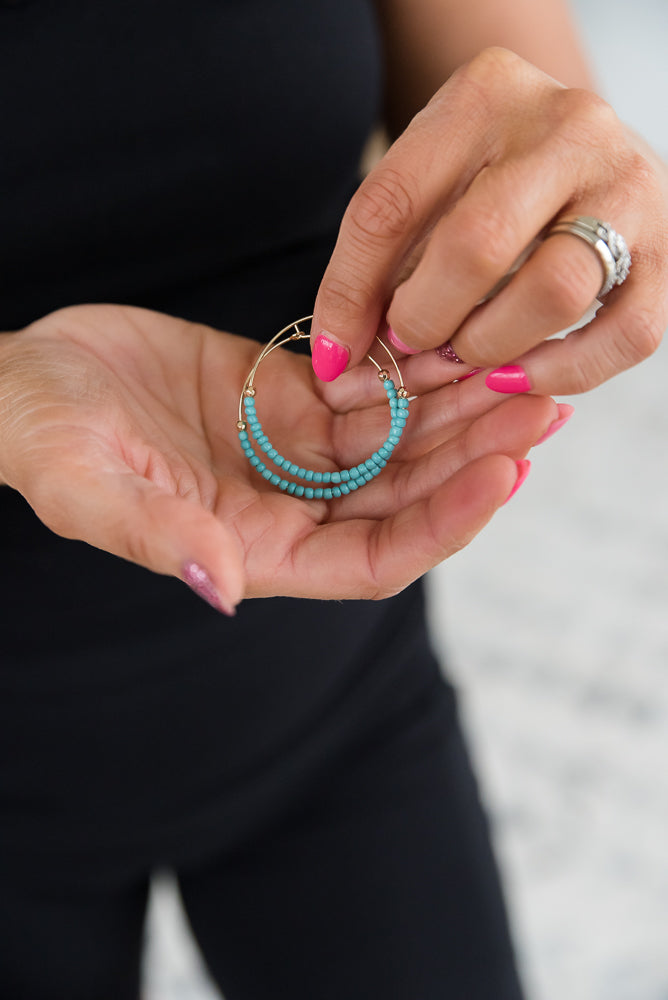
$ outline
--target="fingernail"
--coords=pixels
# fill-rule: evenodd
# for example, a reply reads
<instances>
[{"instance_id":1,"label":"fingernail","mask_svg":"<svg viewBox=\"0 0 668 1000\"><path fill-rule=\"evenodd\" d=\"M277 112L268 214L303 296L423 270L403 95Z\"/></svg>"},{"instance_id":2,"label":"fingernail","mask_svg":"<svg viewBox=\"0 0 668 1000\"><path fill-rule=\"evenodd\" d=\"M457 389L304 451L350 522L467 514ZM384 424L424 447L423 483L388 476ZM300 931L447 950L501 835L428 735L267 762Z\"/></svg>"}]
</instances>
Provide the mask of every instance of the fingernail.
<instances>
[{"instance_id":1,"label":"fingernail","mask_svg":"<svg viewBox=\"0 0 668 1000\"><path fill-rule=\"evenodd\" d=\"M388 329L387 337L391 344L397 349L408 355L413 355L421 353L420 349L410 347L402 342L390 326Z\"/></svg>"},{"instance_id":2,"label":"fingernail","mask_svg":"<svg viewBox=\"0 0 668 1000\"><path fill-rule=\"evenodd\" d=\"M471 371L460 376L454 381L459 382L464 381L478 374L484 370L483 368L479 367L472 370Z\"/></svg>"},{"instance_id":3,"label":"fingernail","mask_svg":"<svg viewBox=\"0 0 668 1000\"><path fill-rule=\"evenodd\" d=\"M349 358L349 351L329 335L324 332L319 334L315 341L312 352L312 366L317 377L323 381L330 382L336 379L346 368Z\"/></svg>"},{"instance_id":4,"label":"fingernail","mask_svg":"<svg viewBox=\"0 0 668 1000\"><path fill-rule=\"evenodd\" d=\"M497 369L491 372L487 377L485 381L486 386L496 392L509 394L527 392L531 390L531 385L526 373L522 367L517 365L509 365Z\"/></svg>"},{"instance_id":5,"label":"fingernail","mask_svg":"<svg viewBox=\"0 0 668 1000\"><path fill-rule=\"evenodd\" d=\"M224 600L218 593L207 571L195 561L187 561L182 568L182 577L184 582L201 598L217 610L231 617L236 614L235 606Z\"/></svg>"},{"instance_id":6,"label":"fingernail","mask_svg":"<svg viewBox=\"0 0 668 1000\"><path fill-rule=\"evenodd\" d=\"M450 342L449 341L435 348L435 353L444 360L458 364L463 364L465 363L458 355Z\"/></svg>"},{"instance_id":7,"label":"fingernail","mask_svg":"<svg viewBox=\"0 0 668 1000\"><path fill-rule=\"evenodd\" d=\"M528 476L531 466L530 460L523 459L516 462L517 468L517 478L515 483L504 504L509 502L525 481Z\"/></svg>"},{"instance_id":8,"label":"fingernail","mask_svg":"<svg viewBox=\"0 0 668 1000\"><path fill-rule=\"evenodd\" d=\"M547 430L535 443L537 445L546 441L565 425L570 419L574 412L574 407L569 404L558 404L559 417L554 421L550 425Z\"/></svg>"}]
</instances>

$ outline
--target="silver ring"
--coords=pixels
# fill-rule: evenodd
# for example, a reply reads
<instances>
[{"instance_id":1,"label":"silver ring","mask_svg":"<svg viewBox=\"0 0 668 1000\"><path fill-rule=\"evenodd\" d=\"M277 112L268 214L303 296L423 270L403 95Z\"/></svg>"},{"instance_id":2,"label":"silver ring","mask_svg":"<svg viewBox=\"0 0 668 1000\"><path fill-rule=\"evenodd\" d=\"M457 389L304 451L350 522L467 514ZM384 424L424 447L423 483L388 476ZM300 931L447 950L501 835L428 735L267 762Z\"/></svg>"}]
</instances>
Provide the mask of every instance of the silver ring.
<instances>
[{"instance_id":1,"label":"silver ring","mask_svg":"<svg viewBox=\"0 0 668 1000\"><path fill-rule=\"evenodd\" d=\"M631 256L624 238L614 230L610 224L589 216L579 216L574 219L560 219L546 233L546 238L559 233L564 233L576 236L588 243L597 253L603 269L604 281L598 293L599 298L605 295L616 285L621 285L627 278L631 265Z\"/></svg>"}]
</instances>

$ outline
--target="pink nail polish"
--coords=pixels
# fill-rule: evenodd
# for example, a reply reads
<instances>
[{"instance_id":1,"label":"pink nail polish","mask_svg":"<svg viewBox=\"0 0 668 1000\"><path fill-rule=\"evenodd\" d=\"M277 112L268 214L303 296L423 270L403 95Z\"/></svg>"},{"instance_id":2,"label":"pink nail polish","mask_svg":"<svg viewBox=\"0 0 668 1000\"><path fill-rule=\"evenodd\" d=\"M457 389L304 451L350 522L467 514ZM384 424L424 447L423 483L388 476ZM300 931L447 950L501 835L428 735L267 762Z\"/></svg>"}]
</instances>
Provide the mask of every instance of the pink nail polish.
<instances>
[{"instance_id":1,"label":"pink nail polish","mask_svg":"<svg viewBox=\"0 0 668 1000\"><path fill-rule=\"evenodd\" d=\"M569 404L558 404L559 417L549 426L547 430L535 443L537 445L546 441L565 425L570 419L574 411L574 407Z\"/></svg>"},{"instance_id":2,"label":"pink nail polish","mask_svg":"<svg viewBox=\"0 0 668 1000\"><path fill-rule=\"evenodd\" d=\"M458 355L450 342L449 341L434 349L436 353L441 359L458 364L466 364Z\"/></svg>"},{"instance_id":3,"label":"pink nail polish","mask_svg":"<svg viewBox=\"0 0 668 1000\"><path fill-rule=\"evenodd\" d=\"M515 483L504 504L509 502L525 481L528 476L531 466L530 460L523 459L516 462L518 475Z\"/></svg>"},{"instance_id":4,"label":"pink nail polish","mask_svg":"<svg viewBox=\"0 0 668 1000\"><path fill-rule=\"evenodd\" d=\"M218 593L207 571L195 561L187 561L182 568L182 577L185 583L200 597L215 609L231 617L236 614L236 609L231 603L224 601Z\"/></svg>"},{"instance_id":5,"label":"pink nail polish","mask_svg":"<svg viewBox=\"0 0 668 1000\"><path fill-rule=\"evenodd\" d=\"M508 365L497 369L491 372L486 378L485 383L490 389L497 392L506 394L527 392L531 390L531 384L523 368L517 365Z\"/></svg>"},{"instance_id":6,"label":"pink nail polish","mask_svg":"<svg viewBox=\"0 0 668 1000\"><path fill-rule=\"evenodd\" d=\"M330 382L336 379L346 368L349 358L349 350L322 331L318 336L315 341L312 352L312 364L314 372L319 379L326 382Z\"/></svg>"},{"instance_id":7,"label":"pink nail polish","mask_svg":"<svg viewBox=\"0 0 668 1000\"><path fill-rule=\"evenodd\" d=\"M421 353L420 349L413 348L406 345L402 342L391 327L388 327L387 337L390 342L395 348L408 355L413 355Z\"/></svg>"}]
</instances>

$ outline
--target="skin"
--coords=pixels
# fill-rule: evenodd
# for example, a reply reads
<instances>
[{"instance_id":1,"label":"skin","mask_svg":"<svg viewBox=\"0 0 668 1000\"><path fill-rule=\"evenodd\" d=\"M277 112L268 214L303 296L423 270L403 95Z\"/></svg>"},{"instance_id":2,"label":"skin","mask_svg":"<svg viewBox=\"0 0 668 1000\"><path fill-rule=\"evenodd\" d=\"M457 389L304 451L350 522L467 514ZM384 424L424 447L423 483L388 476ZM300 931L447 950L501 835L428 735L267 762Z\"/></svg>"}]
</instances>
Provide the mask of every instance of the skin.
<instances>
[{"instance_id":1,"label":"skin","mask_svg":"<svg viewBox=\"0 0 668 1000\"><path fill-rule=\"evenodd\" d=\"M390 102L396 100L389 119L395 133L410 122L358 190L349 207L315 306L314 337L321 331L348 349L352 366L363 356L374 334L390 325L404 345L424 351L448 341L470 367L494 367L513 361L523 366L535 392L570 393L585 391L649 356L656 348L668 323L668 169L589 88L591 82L564 5L553 0L499 5L487 0L465 5L434 0L378 0L385 29ZM541 243L508 284L488 302L480 304L531 242L558 218L591 214L611 223L626 239L634 261L629 279L609 293L595 319L582 331L546 344L547 338L577 322L594 300L603 280L597 253L574 236L560 235ZM426 94L435 96L420 110ZM497 45L511 45L521 56Z\"/></svg>"},{"instance_id":2,"label":"skin","mask_svg":"<svg viewBox=\"0 0 668 1000\"><path fill-rule=\"evenodd\" d=\"M60 310L15 334L0 336L0 466L4 479L26 497L44 523L63 536L80 539L161 573L180 575L185 562L193 560L206 568L223 603L234 605L242 598L277 594L318 598L382 598L394 593L466 544L507 498L517 479L517 462L559 416L555 402L542 397L514 398L501 405L479 379L442 388L438 360L421 356L405 363L403 374L412 391L419 393L400 446L381 476L358 493L332 502L305 502L278 492L252 469L239 447L236 425L238 395L220 386L241 386L258 351L257 343L147 310L117 306L92 305ZM385 395L371 366L361 367L328 387L317 381L307 358L281 351L265 362L258 375L258 412L266 412L274 442L285 441L305 465L326 470L354 463L371 454L384 438L389 420Z\"/></svg>"},{"instance_id":3,"label":"skin","mask_svg":"<svg viewBox=\"0 0 668 1000\"><path fill-rule=\"evenodd\" d=\"M277 351L266 363L283 377L263 379L258 403L274 441L306 464L327 469L357 461L374 451L387 428L387 405L372 369L358 364L388 316L403 341L424 351L404 361L405 382L418 395L403 440L383 474L361 492L329 503L301 501L275 491L250 468L236 441L236 394L257 352L256 343L149 311L117 306L78 306L59 311L0 339L0 478L23 494L49 528L67 537L81 539L161 573L179 575L191 560L205 568L225 606L247 597L279 594L323 598L380 598L396 592L471 540L509 495L518 477L517 462L560 416L550 397L533 395L502 399L477 378L449 385L463 371L425 350L450 338L470 367L495 364L521 356L535 388L542 392L582 390L651 353L666 322L666 193L662 168L588 90L564 88L553 76L579 89L591 84L566 8L555 0L457 3L438 0L377 0L387 55L387 123L398 139L352 200L317 300L315 329L325 328L351 351L350 371L327 386L315 379L308 360ZM570 237L552 238L491 303L475 306L538 230L564 209L605 216L629 239L634 259L631 278L609 298L591 328L559 345L541 343L551 330L567 325L589 303L601 280L592 250ZM490 47L502 43L521 55Z\"/></svg>"}]
</instances>

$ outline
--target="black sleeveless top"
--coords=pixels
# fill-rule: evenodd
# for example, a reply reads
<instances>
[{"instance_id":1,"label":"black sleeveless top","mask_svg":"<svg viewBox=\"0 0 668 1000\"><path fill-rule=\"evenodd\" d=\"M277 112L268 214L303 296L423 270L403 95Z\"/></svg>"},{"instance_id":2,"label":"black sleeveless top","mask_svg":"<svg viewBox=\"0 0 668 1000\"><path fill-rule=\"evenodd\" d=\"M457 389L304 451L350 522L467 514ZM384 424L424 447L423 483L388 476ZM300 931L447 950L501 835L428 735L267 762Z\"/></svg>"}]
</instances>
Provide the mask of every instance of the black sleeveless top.
<instances>
[{"instance_id":1,"label":"black sleeveless top","mask_svg":"<svg viewBox=\"0 0 668 1000\"><path fill-rule=\"evenodd\" d=\"M109 300L154 308L264 340L292 319L309 312L347 201L357 183L361 148L378 115L380 62L371 4L358 0L151 0L30 0L0 5L0 287L0 329L13 330L60 306ZM346 726L348 699L368 683L369 664L395 640L403 606L416 595L377 604L276 600L245 602L234 621L218 616L176 580L162 578L80 543L58 539L43 527L15 491L0 487L0 859L31 843L62 870L71 859L108 849L124 865L131 846L151 864L180 845L243 827L248 787L276 788L307 773L309 756L334 715Z\"/></svg>"}]
</instances>

